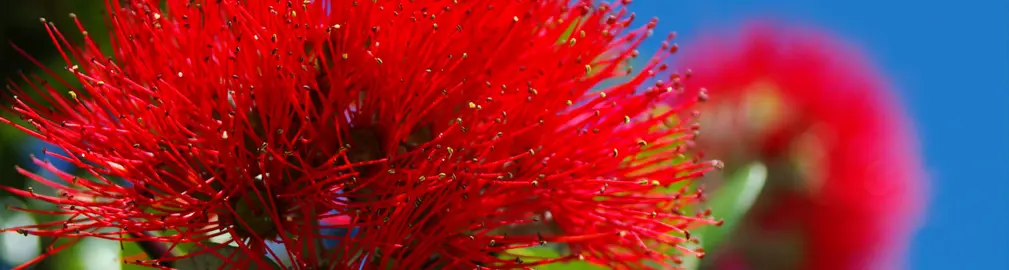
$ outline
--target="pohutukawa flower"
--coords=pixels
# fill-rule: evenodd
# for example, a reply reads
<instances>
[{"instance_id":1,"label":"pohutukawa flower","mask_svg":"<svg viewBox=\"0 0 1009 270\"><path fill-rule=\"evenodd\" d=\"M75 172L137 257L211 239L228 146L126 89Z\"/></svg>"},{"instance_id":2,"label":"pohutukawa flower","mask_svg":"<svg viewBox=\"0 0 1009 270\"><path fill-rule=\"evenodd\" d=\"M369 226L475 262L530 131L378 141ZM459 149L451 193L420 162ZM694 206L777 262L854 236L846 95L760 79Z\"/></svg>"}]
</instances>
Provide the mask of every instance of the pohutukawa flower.
<instances>
[{"instance_id":1,"label":"pohutukawa flower","mask_svg":"<svg viewBox=\"0 0 1009 270\"><path fill-rule=\"evenodd\" d=\"M683 65L694 70L688 93L704 87L715 100L699 108L706 116L701 122L709 130L698 141L699 148L712 157L725 159L731 166L760 160L770 168L766 187L741 229L726 246L705 262L719 269L899 269L921 203L922 165L908 121L884 82L861 55L838 40L818 30L782 27L766 22L749 22L741 37L708 36L697 45L700 49L688 56Z\"/></svg>"},{"instance_id":2,"label":"pohutukawa flower","mask_svg":"<svg viewBox=\"0 0 1009 270\"><path fill-rule=\"evenodd\" d=\"M679 208L699 201L700 193L684 188L676 194L652 192L655 187L683 184L713 168L712 162L682 157L693 132L688 118L669 129L653 129L671 115L687 109L696 99L663 115L648 114L655 101L675 98L678 78L663 63L678 47L667 43L637 74L625 65L655 26L655 20L638 29L629 28L634 16L625 9L630 0L609 4L563 0L269 1L107 0L113 55L104 55L92 39L76 47L51 25L46 25L72 72L83 86L74 89L62 80L53 85L29 76L27 86L42 97L32 99L21 90L12 111L26 121L17 127L72 154L51 156L71 162L91 175L85 179L58 171L59 179L47 179L22 171L36 181L35 189L4 188L22 196L55 204L58 210L18 209L29 212L68 217L60 222L5 229L28 234L74 239L97 237L158 247L127 262L146 265L190 263L214 254L220 268L271 267L271 261L289 261L285 266L298 269L515 268L575 259L618 268L670 267L679 255L703 255L703 251L687 249L688 229L717 222L708 216L679 213ZM570 252L546 259L514 254L515 249L546 244L564 245ZM550 230L519 231L516 226L545 223ZM624 77L617 85L596 90L602 81ZM335 236L321 232L335 227L355 231ZM643 83L653 77L667 81L644 87ZM659 155L638 155L659 149L671 149ZM57 172L42 159L36 164ZM320 243L336 239L332 248Z\"/></svg>"}]
</instances>

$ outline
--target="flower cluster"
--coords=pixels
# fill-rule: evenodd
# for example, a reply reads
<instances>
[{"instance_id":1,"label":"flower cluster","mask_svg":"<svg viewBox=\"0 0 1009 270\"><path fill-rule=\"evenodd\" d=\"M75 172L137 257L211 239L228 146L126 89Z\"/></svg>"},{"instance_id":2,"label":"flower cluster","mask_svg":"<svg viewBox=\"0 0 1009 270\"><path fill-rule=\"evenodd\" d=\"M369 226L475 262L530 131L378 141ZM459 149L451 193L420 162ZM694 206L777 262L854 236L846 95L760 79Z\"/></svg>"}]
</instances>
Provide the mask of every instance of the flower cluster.
<instances>
[{"instance_id":1,"label":"flower cluster","mask_svg":"<svg viewBox=\"0 0 1009 270\"><path fill-rule=\"evenodd\" d=\"M693 69L689 93L703 87L716 100L699 108L706 116L701 122L707 132L698 141L700 148L713 157L725 159L733 171L736 165L762 161L769 169L767 185L740 232L707 263L723 268L790 269L897 269L921 204L922 166L908 122L888 88L861 55L835 38L816 30L779 26L765 21L755 21L738 37L707 37L697 44L698 50L686 57L684 65Z\"/></svg>"},{"instance_id":2,"label":"flower cluster","mask_svg":"<svg viewBox=\"0 0 1009 270\"><path fill-rule=\"evenodd\" d=\"M703 251L687 248L692 227L719 223L705 214L682 213L679 209L701 200L702 194L685 184L720 164L685 156L696 127L688 116L666 129L654 129L672 115L686 112L697 99L681 96L681 76L668 69L665 60L678 49L670 40L637 73L627 65L656 24L654 20L639 28L630 28L635 15L626 10L627 0L616 3L558 0L326 0L304 1L252 0L107 0L112 54L105 54L81 26L86 40L82 47L71 43L50 23L46 27L80 86L26 76L11 112L22 119L0 119L69 152L48 156L68 161L88 173L81 177L62 172L40 158L34 163L57 174L55 180L21 170L36 183L34 188L2 187L11 193L56 205L55 210L15 207L22 211L67 217L61 221L4 230L73 240L94 237L163 247L128 263L166 267L212 256L223 262L217 268L268 267L287 258L286 267L298 269L518 268L561 261L579 260L620 269L669 268L681 254L703 256ZM548 259L518 254L516 249L549 244L563 245L569 252ZM657 100L682 99L675 109L657 116L650 113ZM321 232L331 229L355 229L355 234L332 235ZM682 186L674 193L653 192L656 187ZM50 248L43 258L75 242ZM601 82L620 79L601 90ZM322 245L323 240L338 240L334 246ZM215 245L211 239L231 239Z\"/></svg>"}]
</instances>

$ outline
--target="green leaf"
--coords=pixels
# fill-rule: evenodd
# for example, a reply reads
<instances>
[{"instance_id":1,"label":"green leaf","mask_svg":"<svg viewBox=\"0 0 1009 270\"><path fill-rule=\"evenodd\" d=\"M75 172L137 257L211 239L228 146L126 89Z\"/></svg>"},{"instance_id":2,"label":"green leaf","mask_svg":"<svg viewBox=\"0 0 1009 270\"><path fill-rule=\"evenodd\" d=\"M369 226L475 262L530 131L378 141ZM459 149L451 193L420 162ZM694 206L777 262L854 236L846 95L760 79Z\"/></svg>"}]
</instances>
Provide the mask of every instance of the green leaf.
<instances>
[{"instance_id":1,"label":"green leaf","mask_svg":"<svg viewBox=\"0 0 1009 270\"><path fill-rule=\"evenodd\" d=\"M538 266L533 267L534 269L539 270L569 270L567 269L575 270L573 269L582 270L599 270L610 269L608 268L586 262L582 261L571 261L569 262L562 262L549 264Z\"/></svg>"},{"instance_id":2,"label":"green leaf","mask_svg":"<svg viewBox=\"0 0 1009 270\"><path fill-rule=\"evenodd\" d=\"M581 270L608 269L607 268L581 261L572 261L568 262L559 262L532 267L537 270L554 270L577 269ZM532 256L546 258L558 258L562 256L555 249L547 247L530 247L530 248L510 250L509 252L513 255L528 256Z\"/></svg>"},{"instance_id":3,"label":"green leaf","mask_svg":"<svg viewBox=\"0 0 1009 270\"><path fill-rule=\"evenodd\" d=\"M714 193L707 202L706 206L711 208L713 215L724 220L723 226L717 227L707 226L691 230L691 234L700 239L702 248L708 252L716 250L727 235L734 231L742 219L756 201L766 182L767 174L767 169L764 164L757 162L742 168L729 178L727 182ZM684 263L685 269L696 269L699 265L699 259L692 257L687 257Z\"/></svg>"},{"instance_id":4,"label":"green leaf","mask_svg":"<svg viewBox=\"0 0 1009 270\"><path fill-rule=\"evenodd\" d=\"M544 247L527 247L529 248L512 249L507 252L514 255L531 256L535 256L549 258L556 258L561 256L554 248Z\"/></svg>"},{"instance_id":5,"label":"green leaf","mask_svg":"<svg viewBox=\"0 0 1009 270\"><path fill-rule=\"evenodd\" d=\"M173 266L179 270L213 270L222 269L222 266L235 264L237 262L248 262L242 269L283 269L268 258L262 258L262 260L268 263L269 267L264 268L260 262L250 262L250 255L238 248L225 245L218 245L208 248L213 250L208 252L175 261ZM193 253L198 253L203 251L198 249L193 251ZM223 269L232 269L236 267L224 267Z\"/></svg>"},{"instance_id":6,"label":"green leaf","mask_svg":"<svg viewBox=\"0 0 1009 270\"><path fill-rule=\"evenodd\" d=\"M577 269L582 270L609 269L607 268L582 261L571 261L567 262L560 262L532 267L537 270L556 270ZM530 256L549 258L557 258L562 256L560 254L556 249L548 247L531 247L511 250L508 252L513 255Z\"/></svg>"},{"instance_id":7,"label":"green leaf","mask_svg":"<svg viewBox=\"0 0 1009 270\"><path fill-rule=\"evenodd\" d=\"M565 270L569 269L588 270L601 270L610 269L605 267L597 265L582 261L572 261L568 262L558 263L549 264L537 267L533 267L538 270Z\"/></svg>"}]
</instances>

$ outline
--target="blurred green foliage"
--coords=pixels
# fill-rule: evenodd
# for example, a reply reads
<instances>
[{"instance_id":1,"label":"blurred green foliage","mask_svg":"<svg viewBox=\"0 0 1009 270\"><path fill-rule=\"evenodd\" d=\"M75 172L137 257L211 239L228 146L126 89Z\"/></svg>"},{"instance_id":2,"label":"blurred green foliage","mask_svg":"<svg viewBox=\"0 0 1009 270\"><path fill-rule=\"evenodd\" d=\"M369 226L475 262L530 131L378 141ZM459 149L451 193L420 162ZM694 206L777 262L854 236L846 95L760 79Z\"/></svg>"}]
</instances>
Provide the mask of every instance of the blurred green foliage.
<instances>
[{"instance_id":1,"label":"blurred green foliage","mask_svg":"<svg viewBox=\"0 0 1009 270\"><path fill-rule=\"evenodd\" d=\"M103 9L104 11L104 0L38 0L36 1L6 1L0 5L0 41L6 41L0 48L0 76L4 81L5 86L1 92L3 96L0 101L4 107L9 106L10 87L24 84L20 74L42 74L44 70L33 63L30 58L15 49L15 45L33 58L44 64L51 70L63 70L65 65L39 18L44 18L61 29L72 42L80 43L82 35L73 33L79 32L69 14L75 13L96 41L106 41L108 36L104 28ZM18 184L20 177L16 175L12 165L25 158L28 154L19 152L25 138L23 134L7 126L0 126L0 177L4 184ZM64 76L70 76L67 71ZM4 116L10 116L4 112Z\"/></svg>"}]
</instances>

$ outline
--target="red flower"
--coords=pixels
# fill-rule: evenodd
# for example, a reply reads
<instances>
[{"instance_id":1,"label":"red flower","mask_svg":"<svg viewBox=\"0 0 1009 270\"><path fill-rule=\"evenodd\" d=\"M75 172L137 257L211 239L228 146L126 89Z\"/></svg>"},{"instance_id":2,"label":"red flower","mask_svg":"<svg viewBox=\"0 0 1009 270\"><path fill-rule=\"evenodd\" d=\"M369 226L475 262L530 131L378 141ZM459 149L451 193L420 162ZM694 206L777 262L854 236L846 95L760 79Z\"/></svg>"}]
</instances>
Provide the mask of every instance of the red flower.
<instances>
[{"instance_id":1,"label":"red flower","mask_svg":"<svg viewBox=\"0 0 1009 270\"><path fill-rule=\"evenodd\" d=\"M113 55L105 56L91 39L82 47L71 46L51 24L48 28L82 87L66 92L67 82L54 85L26 76L41 99L20 95L12 111L27 121L24 131L63 148L73 155L60 156L93 175L92 181L59 172L59 179L47 179L21 171L56 193L5 187L10 192L58 205L58 210L20 209L28 212L70 216L66 221L8 229L29 234L75 239L94 237L170 246L190 246L188 254L150 254L136 264L171 263L206 252L222 258L229 268L266 267L269 258L291 257L293 268L471 268L475 267L510 268L577 259L618 268L642 268L650 260L663 266L678 254L702 254L684 247L689 227L715 222L705 216L682 215L676 209L696 201L700 195L687 189L676 195L649 192L655 187L684 183L712 168L712 162L685 161L659 168L644 167L674 160L690 137L687 121L672 130L685 134L676 140L664 139L667 132L651 128L690 104L664 115L644 116L655 100L666 99L674 84L661 82L640 93L641 83L655 76L675 77L662 62L677 48L666 45L641 72L634 73L623 66L656 23L634 30L627 29L633 17L622 4L592 6L589 1L431 1L240 1L138 0L109 2ZM547 260L510 256L511 250L549 243L564 244L576 252ZM233 257L221 247L204 244L210 235L229 235L244 257ZM556 230L505 234L505 228L541 222ZM324 236L321 228L358 228L357 236ZM604 80L626 76L630 79L600 91L591 91ZM341 241L332 249L317 245L324 238ZM266 240L281 242L287 251L266 248ZM657 149L676 149L644 158L637 154ZM42 160L35 163L55 171Z\"/></svg>"},{"instance_id":2,"label":"red flower","mask_svg":"<svg viewBox=\"0 0 1009 270\"><path fill-rule=\"evenodd\" d=\"M737 234L724 253L716 253L714 263L725 269L736 269L730 261L741 258L753 269L867 269L899 269L900 254L910 235L911 223L917 214L920 202L922 170L907 120L882 81L861 56L835 39L819 32L750 22L757 27L746 29L740 39L706 38L683 64L693 70L690 86L705 87L716 102L704 105L706 131L700 141L702 149L714 157L726 159L728 164L745 164L754 159L761 160L771 168L767 188L750 215L750 225ZM802 250L780 250L773 242L789 242L787 233L798 233Z\"/></svg>"}]
</instances>

